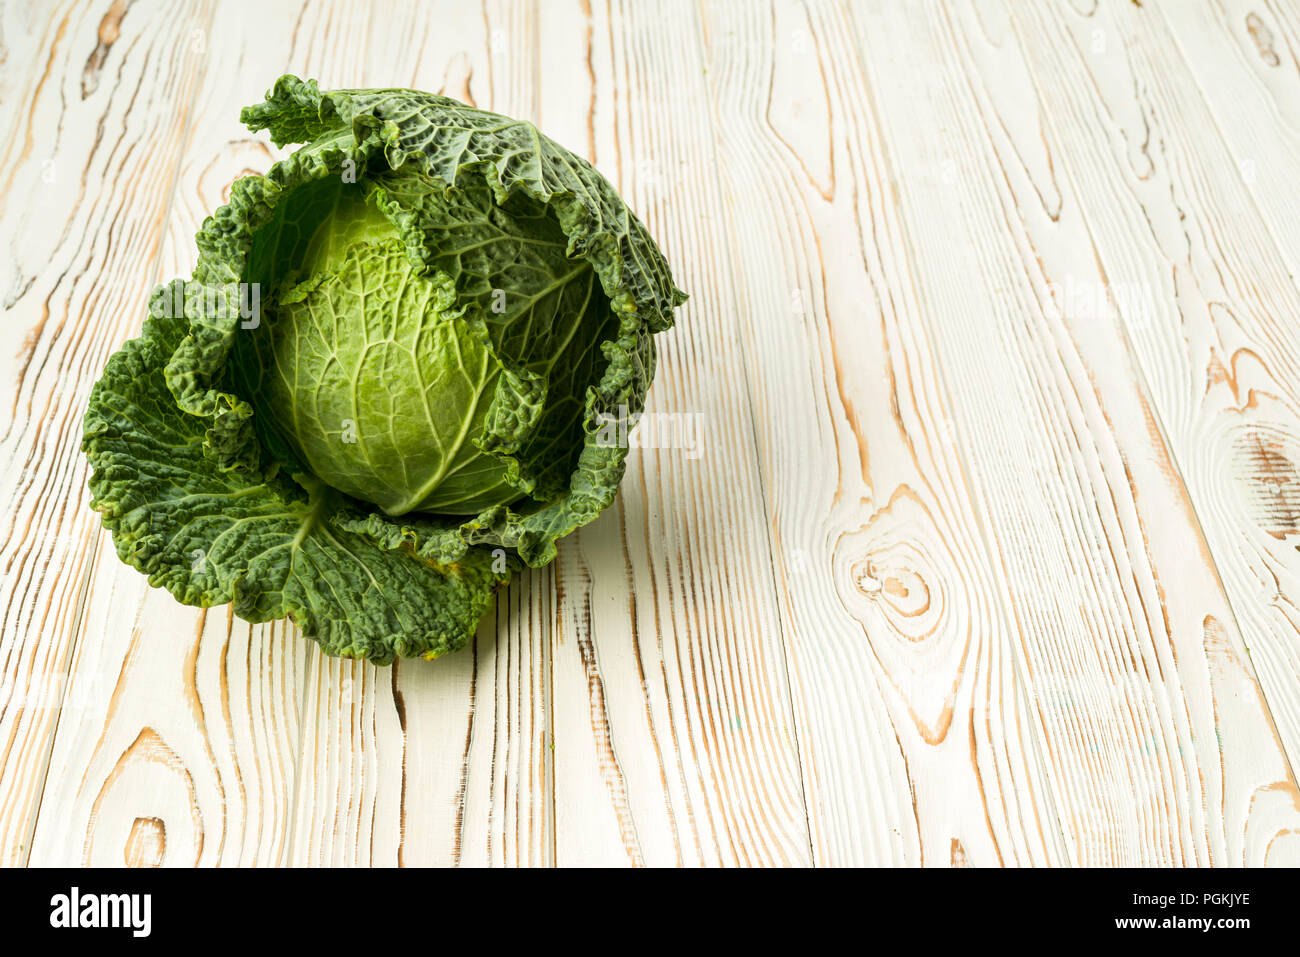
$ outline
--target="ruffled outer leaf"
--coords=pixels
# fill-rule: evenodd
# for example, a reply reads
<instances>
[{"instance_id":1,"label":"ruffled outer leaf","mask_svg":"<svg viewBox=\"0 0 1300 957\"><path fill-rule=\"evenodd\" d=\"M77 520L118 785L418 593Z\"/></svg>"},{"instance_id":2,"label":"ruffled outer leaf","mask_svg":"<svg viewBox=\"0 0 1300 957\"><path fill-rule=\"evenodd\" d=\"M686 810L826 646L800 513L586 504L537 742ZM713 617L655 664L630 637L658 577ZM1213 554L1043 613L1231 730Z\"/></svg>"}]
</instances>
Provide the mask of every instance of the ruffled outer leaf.
<instances>
[{"instance_id":1,"label":"ruffled outer leaf","mask_svg":"<svg viewBox=\"0 0 1300 957\"><path fill-rule=\"evenodd\" d=\"M232 602L239 617L255 622L290 616L329 654L389 663L396 656L436 657L463 646L510 571L487 549L447 550L445 562L416 555L411 544L394 537L379 548L352 525L347 499L320 486L308 491L280 475L255 483L238 470L219 471L205 451L203 421L178 409L166 387L162 369L186 330L183 319L149 318L142 335L113 356L94 389L85 421L84 447L95 469L91 479L92 504L113 534L119 558L148 575L150 584L167 588L182 602L203 607Z\"/></svg>"}]
</instances>

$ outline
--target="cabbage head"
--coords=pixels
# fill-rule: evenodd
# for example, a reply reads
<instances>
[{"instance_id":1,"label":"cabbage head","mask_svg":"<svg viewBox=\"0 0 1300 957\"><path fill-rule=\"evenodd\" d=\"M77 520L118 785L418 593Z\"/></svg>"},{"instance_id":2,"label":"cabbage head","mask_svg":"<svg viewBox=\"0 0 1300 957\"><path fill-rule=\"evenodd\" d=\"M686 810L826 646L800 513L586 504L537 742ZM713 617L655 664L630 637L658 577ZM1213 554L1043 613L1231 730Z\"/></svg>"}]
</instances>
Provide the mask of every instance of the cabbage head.
<instances>
[{"instance_id":1,"label":"cabbage head","mask_svg":"<svg viewBox=\"0 0 1300 957\"><path fill-rule=\"evenodd\" d=\"M202 223L195 274L155 289L142 335L112 356L90 396L82 444L92 467L91 503L113 535L118 556L185 603L205 607L232 602L235 613L253 623L290 615L327 653L388 663L398 656L435 657L465 645L498 589L523 565L542 566L556 555L556 540L591 521L613 501L627 449L607 438L641 410L655 367L654 335L672 326L673 309L684 301L655 242L605 179L586 162L524 124L443 97L402 89L320 91L316 83L287 76L240 117L253 131L268 130L275 144L305 143L266 173L236 180L228 203Z\"/></svg>"}]
</instances>

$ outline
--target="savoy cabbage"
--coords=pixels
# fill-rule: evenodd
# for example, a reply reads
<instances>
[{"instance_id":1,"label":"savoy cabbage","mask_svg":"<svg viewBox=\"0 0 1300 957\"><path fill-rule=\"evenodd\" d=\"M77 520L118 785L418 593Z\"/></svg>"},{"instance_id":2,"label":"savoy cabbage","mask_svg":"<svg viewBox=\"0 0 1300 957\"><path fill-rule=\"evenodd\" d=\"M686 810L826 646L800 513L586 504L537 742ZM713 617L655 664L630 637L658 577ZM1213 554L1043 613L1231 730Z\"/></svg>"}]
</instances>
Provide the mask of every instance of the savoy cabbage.
<instances>
[{"instance_id":1,"label":"savoy cabbage","mask_svg":"<svg viewBox=\"0 0 1300 957\"><path fill-rule=\"evenodd\" d=\"M327 653L390 662L396 656L434 657L462 646L513 569L550 562L558 539L592 520L613 501L627 449L603 440L602 422L639 413L655 369L654 335L671 327L673 309L684 301L659 248L609 184L587 163L540 134L536 128L435 95L400 89L324 91L288 75L240 117L253 131L268 129L275 144L305 143L266 173L235 181L228 202L202 224L194 276L156 289L142 335L111 357L90 398L83 430L94 507L112 532L118 556L189 605L228 604L249 622L291 616Z\"/></svg>"}]
</instances>

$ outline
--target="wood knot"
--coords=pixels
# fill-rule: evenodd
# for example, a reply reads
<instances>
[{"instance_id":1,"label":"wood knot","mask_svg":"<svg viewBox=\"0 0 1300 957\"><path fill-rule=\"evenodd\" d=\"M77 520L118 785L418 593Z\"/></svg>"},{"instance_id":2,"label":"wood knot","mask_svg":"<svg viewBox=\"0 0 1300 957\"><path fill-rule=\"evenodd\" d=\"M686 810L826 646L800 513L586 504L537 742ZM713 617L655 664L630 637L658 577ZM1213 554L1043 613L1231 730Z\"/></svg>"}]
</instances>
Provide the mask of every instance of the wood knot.
<instances>
[{"instance_id":1,"label":"wood knot","mask_svg":"<svg viewBox=\"0 0 1300 957\"><path fill-rule=\"evenodd\" d=\"M165 853L166 838L164 821L157 817L136 817L131 827L124 850L124 860L127 867L160 867Z\"/></svg>"}]
</instances>

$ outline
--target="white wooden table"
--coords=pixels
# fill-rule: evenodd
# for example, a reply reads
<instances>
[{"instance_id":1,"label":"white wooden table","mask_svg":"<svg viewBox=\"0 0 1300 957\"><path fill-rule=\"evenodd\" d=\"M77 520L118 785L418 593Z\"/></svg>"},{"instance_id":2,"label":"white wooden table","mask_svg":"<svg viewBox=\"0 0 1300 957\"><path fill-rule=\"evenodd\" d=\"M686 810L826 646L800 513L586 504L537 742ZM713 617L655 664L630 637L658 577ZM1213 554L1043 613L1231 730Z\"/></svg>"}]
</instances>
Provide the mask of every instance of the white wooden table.
<instances>
[{"instance_id":1,"label":"white wooden table","mask_svg":"<svg viewBox=\"0 0 1300 957\"><path fill-rule=\"evenodd\" d=\"M1292 0L1002 2L468 2L6 2L0 12L0 678L0 864L545 864L1256 865L1300 862L1300 229L1300 5ZM649 409L697 417L702 448L634 450L617 505L562 545L556 563L515 581L464 653L387 668L325 658L286 622L251 627L222 609L185 608L118 561L88 502L80 419L106 357L140 329L149 288L193 267L193 232L241 174L263 171L280 153L237 121L282 72L317 78L323 87L412 86L527 119L598 165L646 221L692 298L666 337Z\"/></svg>"}]
</instances>

